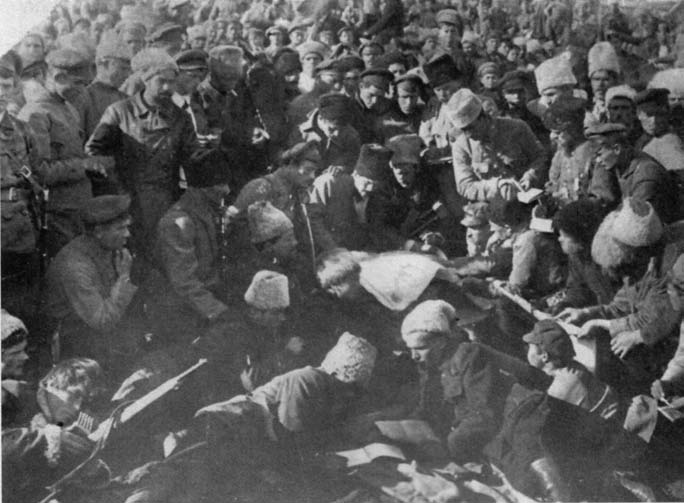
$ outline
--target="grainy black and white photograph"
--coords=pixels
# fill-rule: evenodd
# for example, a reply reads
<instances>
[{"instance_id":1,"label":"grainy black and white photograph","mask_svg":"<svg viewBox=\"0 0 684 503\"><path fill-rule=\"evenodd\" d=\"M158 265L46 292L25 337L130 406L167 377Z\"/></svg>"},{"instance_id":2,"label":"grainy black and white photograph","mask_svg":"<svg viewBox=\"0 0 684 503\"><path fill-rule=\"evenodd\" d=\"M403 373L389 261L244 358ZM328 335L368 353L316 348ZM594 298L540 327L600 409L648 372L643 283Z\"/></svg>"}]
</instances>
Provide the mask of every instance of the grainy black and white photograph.
<instances>
[{"instance_id":1,"label":"grainy black and white photograph","mask_svg":"<svg viewBox=\"0 0 684 503\"><path fill-rule=\"evenodd\" d=\"M2 386L2 503L427 503L684 502L684 0L0 0L0 179Z\"/></svg>"}]
</instances>

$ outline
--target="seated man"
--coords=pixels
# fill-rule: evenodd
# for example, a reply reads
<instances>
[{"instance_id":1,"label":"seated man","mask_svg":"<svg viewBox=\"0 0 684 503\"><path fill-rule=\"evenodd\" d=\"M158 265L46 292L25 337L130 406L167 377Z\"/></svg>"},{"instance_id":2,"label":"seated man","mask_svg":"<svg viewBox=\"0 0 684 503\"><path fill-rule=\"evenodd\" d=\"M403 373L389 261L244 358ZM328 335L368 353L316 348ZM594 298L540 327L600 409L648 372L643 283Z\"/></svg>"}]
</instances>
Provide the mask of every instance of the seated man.
<instances>
[{"instance_id":1,"label":"seated man","mask_svg":"<svg viewBox=\"0 0 684 503\"><path fill-rule=\"evenodd\" d=\"M2 343L2 427L20 423L31 402L26 395L28 394L27 383L19 380L24 375L24 366L29 358L26 352L27 342L27 329L21 320L11 315L3 309L0 316Z\"/></svg>"},{"instance_id":2,"label":"seated man","mask_svg":"<svg viewBox=\"0 0 684 503\"><path fill-rule=\"evenodd\" d=\"M566 307L585 307L590 305L603 304L610 302L616 291L615 287L597 264L591 260L591 242L605 214L599 202L594 199L582 199L568 204L559 210L555 215L553 221L554 227L559 234L558 238L562 251L568 258L568 277L562 297L558 303L553 306L551 313L556 314Z\"/></svg>"},{"instance_id":3,"label":"seated man","mask_svg":"<svg viewBox=\"0 0 684 503\"><path fill-rule=\"evenodd\" d=\"M530 365L543 371L554 378L546 392L551 396L568 402L595 413L603 417L609 417L617 411L617 400L614 391L596 378L580 363L574 359L575 353L570 337L560 325L552 320L542 320L535 323L533 330L522 338L528 345L527 359Z\"/></svg>"},{"instance_id":4,"label":"seated man","mask_svg":"<svg viewBox=\"0 0 684 503\"><path fill-rule=\"evenodd\" d=\"M566 261L563 255L558 242L553 235L548 232L542 232L531 228L533 219L530 207L517 201L507 202L497 198L490 206L490 220L496 224L506 227L511 232L512 250L512 266L508 281L508 287L515 293L521 294L527 298L540 298L554 293L564 285L566 274Z\"/></svg>"},{"instance_id":5,"label":"seated man","mask_svg":"<svg viewBox=\"0 0 684 503\"><path fill-rule=\"evenodd\" d=\"M481 100L467 89L461 89L451 97L447 106L452 126L464 132L452 143L453 167L458 193L467 200L490 201L498 197L508 200L514 200L519 189L526 190L532 187L541 187L546 180L547 174L546 164L547 156L546 151L536 138L527 124L519 120L489 116L483 109Z\"/></svg>"},{"instance_id":6,"label":"seated man","mask_svg":"<svg viewBox=\"0 0 684 503\"><path fill-rule=\"evenodd\" d=\"M102 369L96 361L85 358L61 360L41 381L37 397L41 412L34 417L30 427L2 428L3 498L19 501L36 501L46 494L44 487L56 481L86 458L94 447L93 443L71 426L76 421L80 408L88 403L88 399L95 390L97 381L102 378Z\"/></svg>"},{"instance_id":7,"label":"seated man","mask_svg":"<svg viewBox=\"0 0 684 503\"><path fill-rule=\"evenodd\" d=\"M149 304L165 345L184 342L188 343L199 335L198 331L206 325L215 322L227 313L228 308L225 302L225 287L220 276L222 251L218 248L226 244L221 242L222 228L222 200L230 191L227 172L219 165L205 165L200 168L187 170L186 175L189 187L181 198L167 211L158 224L157 256L162 275L155 277L149 290L156 293L150 297Z\"/></svg>"},{"instance_id":8,"label":"seated man","mask_svg":"<svg viewBox=\"0 0 684 503\"><path fill-rule=\"evenodd\" d=\"M479 345L466 342L465 333L456 328L456 310L449 303L439 300L430 300L417 305L404 319L401 329L402 338L418 368L419 376L418 404L412 415L425 420L431 425L437 436L443 439L450 457L459 462L470 461L477 458L485 444L494 437L501 423L503 406L509 386Z\"/></svg>"},{"instance_id":9,"label":"seated man","mask_svg":"<svg viewBox=\"0 0 684 503\"><path fill-rule=\"evenodd\" d=\"M97 358L108 372L126 361L124 356L134 350L133 343L124 332L126 312L137 290L131 279L132 256L126 247L131 221L129 214L130 197L125 196L101 196L86 202L81 211L81 218L85 228L85 233L75 238L60 251L50 265L47 274L47 311L58 323L58 341L53 339L53 356L55 360L79 355Z\"/></svg>"},{"instance_id":10,"label":"seated man","mask_svg":"<svg viewBox=\"0 0 684 503\"><path fill-rule=\"evenodd\" d=\"M323 208L324 223L336 245L358 250L365 249L380 250L379 234L381 229L371 229L369 220L373 193L384 191L389 169L388 162L391 154L390 150L378 144L366 144L361 147L361 151L351 174L330 170L317 177L314 181L310 195L311 203Z\"/></svg>"},{"instance_id":11,"label":"seated man","mask_svg":"<svg viewBox=\"0 0 684 503\"><path fill-rule=\"evenodd\" d=\"M208 419L207 440L211 451L210 468L215 479L225 479L227 470L238 476L235 480L250 476L240 471L246 468L253 476L254 468L268 468L287 471L292 466L300 467L328 442L337 438L337 434L345 419L351 415L354 407L371 377L378 351L364 339L345 332L318 367L306 366L275 377L269 382L257 388L248 396L240 395L226 402L214 404L199 410L196 415Z\"/></svg>"},{"instance_id":12,"label":"seated man","mask_svg":"<svg viewBox=\"0 0 684 503\"><path fill-rule=\"evenodd\" d=\"M370 222L374 231L382 241L381 249L400 249L412 242L420 241L423 234L431 231L442 235L441 242L453 227L444 222L447 210L439 203L440 212L432 210L439 198L439 191L434 179L427 173L420 170L420 156L422 141L417 134L395 136L387 141L387 145L391 152L389 163L392 175L386 189L371 195L368 208ZM457 241L456 236L450 236L452 241Z\"/></svg>"},{"instance_id":13,"label":"seated man","mask_svg":"<svg viewBox=\"0 0 684 503\"><path fill-rule=\"evenodd\" d=\"M663 235L663 226L650 203L627 197L620 209L612 212L605 218L594 237L592 245L592 259L615 281L622 281L622 286L608 304L579 308L567 308L557 316L567 322L581 325L580 336L591 336L597 338L597 377L630 396L648 391L652 382L659 377L675 351L680 314L674 308L667 291L667 280L661 274L656 265L662 252L658 251Z\"/></svg>"}]
</instances>

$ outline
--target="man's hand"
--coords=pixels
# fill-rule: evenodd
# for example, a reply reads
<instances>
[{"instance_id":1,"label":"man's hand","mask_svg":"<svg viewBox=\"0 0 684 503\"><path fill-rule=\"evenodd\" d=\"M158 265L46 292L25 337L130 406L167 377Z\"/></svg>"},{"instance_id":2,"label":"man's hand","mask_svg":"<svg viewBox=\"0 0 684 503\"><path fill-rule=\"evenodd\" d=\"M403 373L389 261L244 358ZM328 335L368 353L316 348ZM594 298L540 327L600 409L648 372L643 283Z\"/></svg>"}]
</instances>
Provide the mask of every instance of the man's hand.
<instances>
[{"instance_id":1,"label":"man's hand","mask_svg":"<svg viewBox=\"0 0 684 503\"><path fill-rule=\"evenodd\" d=\"M526 172L525 172L521 178L519 182L520 187L525 191L529 190L532 186L533 179L535 175L534 171L530 170Z\"/></svg>"},{"instance_id":2,"label":"man's hand","mask_svg":"<svg viewBox=\"0 0 684 503\"><path fill-rule=\"evenodd\" d=\"M88 159L89 162L86 163L85 170L90 173L106 178L108 177L108 171L106 166L98 160L94 159Z\"/></svg>"},{"instance_id":3,"label":"man's hand","mask_svg":"<svg viewBox=\"0 0 684 503\"><path fill-rule=\"evenodd\" d=\"M609 320L597 319L586 321L581 327L576 337L580 338L587 337L594 328L600 328L609 329Z\"/></svg>"},{"instance_id":4,"label":"man's hand","mask_svg":"<svg viewBox=\"0 0 684 503\"><path fill-rule=\"evenodd\" d=\"M635 330L633 331L621 332L611 339L611 349L615 355L622 359L635 346L643 342L643 338L642 338L639 330Z\"/></svg>"},{"instance_id":5,"label":"man's hand","mask_svg":"<svg viewBox=\"0 0 684 503\"><path fill-rule=\"evenodd\" d=\"M517 182L512 179L499 179L497 186L500 196L507 201L512 201L516 199L518 191Z\"/></svg>"},{"instance_id":6,"label":"man's hand","mask_svg":"<svg viewBox=\"0 0 684 503\"><path fill-rule=\"evenodd\" d=\"M125 248L116 252L115 251L114 261L115 269L119 277L130 278L131 269L133 261L133 258L129 250Z\"/></svg>"},{"instance_id":7,"label":"man's hand","mask_svg":"<svg viewBox=\"0 0 684 503\"><path fill-rule=\"evenodd\" d=\"M658 379L652 383L651 388L651 394L656 400L664 399L668 396L673 395L673 387L671 381L665 381Z\"/></svg>"},{"instance_id":8,"label":"man's hand","mask_svg":"<svg viewBox=\"0 0 684 503\"><path fill-rule=\"evenodd\" d=\"M564 322L576 325L585 321L587 315L584 309L578 308L564 308L556 317L557 319Z\"/></svg>"},{"instance_id":9,"label":"man's hand","mask_svg":"<svg viewBox=\"0 0 684 503\"><path fill-rule=\"evenodd\" d=\"M502 295L500 291L502 289L507 289L508 283L503 280L495 279L489 282L488 289L489 293L494 297L498 297Z\"/></svg>"}]
</instances>

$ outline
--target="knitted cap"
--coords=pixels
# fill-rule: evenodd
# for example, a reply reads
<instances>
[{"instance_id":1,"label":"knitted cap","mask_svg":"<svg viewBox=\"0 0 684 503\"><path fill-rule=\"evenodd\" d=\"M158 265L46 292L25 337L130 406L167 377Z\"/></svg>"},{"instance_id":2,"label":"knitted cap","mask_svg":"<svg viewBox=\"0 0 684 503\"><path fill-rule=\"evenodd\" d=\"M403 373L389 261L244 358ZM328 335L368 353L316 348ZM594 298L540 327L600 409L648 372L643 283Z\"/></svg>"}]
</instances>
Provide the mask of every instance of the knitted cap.
<instances>
[{"instance_id":1,"label":"knitted cap","mask_svg":"<svg viewBox=\"0 0 684 503\"><path fill-rule=\"evenodd\" d=\"M603 42L598 42L592 46L588 53L588 75L591 77L594 72L601 70L611 71L619 75L620 72L620 67L617 54L614 47L610 42L602 41Z\"/></svg>"},{"instance_id":2,"label":"knitted cap","mask_svg":"<svg viewBox=\"0 0 684 503\"><path fill-rule=\"evenodd\" d=\"M424 345L429 339L431 335L442 334L446 335L450 333L452 324L457 320L456 311L452 305L442 300L428 300L417 305L404 319L402 323L401 330L402 338L408 346L417 347Z\"/></svg>"},{"instance_id":3,"label":"knitted cap","mask_svg":"<svg viewBox=\"0 0 684 503\"><path fill-rule=\"evenodd\" d=\"M18 318L9 314L8 312L3 309L0 314L1 338L3 348L14 346L26 338L27 330L23 322Z\"/></svg>"},{"instance_id":4,"label":"knitted cap","mask_svg":"<svg viewBox=\"0 0 684 503\"><path fill-rule=\"evenodd\" d=\"M617 210L617 216L611 230L612 237L621 243L634 247L649 246L655 243L662 237L663 231L663 226L661 221L651 204L649 202L630 197L624 200L621 208Z\"/></svg>"},{"instance_id":5,"label":"knitted cap","mask_svg":"<svg viewBox=\"0 0 684 503\"><path fill-rule=\"evenodd\" d=\"M342 382L351 383L355 383L366 387L371 378L377 355L377 349L367 341L348 332L344 332L340 337L336 345L328 352L320 366L324 371L334 376Z\"/></svg>"},{"instance_id":6,"label":"knitted cap","mask_svg":"<svg viewBox=\"0 0 684 503\"><path fill-rule=\"evenodd\" d=\"M284 309L290 306L288 280L287 276L273 271L263 270L255 274L250 285L244 295L244 299L247 304L261 310Z\"/></svg>"},{"instance_id":7,"label":"knitted cap","mask_svg":"<svg viewBox=\"0 0 684 503\"><path fill-rule=\"evenodd\" d=\"M573 73L569 59L563 55L560 55L542 62L535 70L535 75L538 91L541 93L547 89L567 85L576 85L577 81Z\"/></svg>"},{"instance_id":8,"label":"knitted cap","mask_svg":"<svg viewBox=\"0 0 684 503\"><path fill-rule=\"evenodd\" d=\"M259 201L252 204L248 207L248 221L251 238L251 243L262 243L284 235L285 233L294 229L293 223L282 211L276 208L268 201Z\"/></svg>"}]
</instances>

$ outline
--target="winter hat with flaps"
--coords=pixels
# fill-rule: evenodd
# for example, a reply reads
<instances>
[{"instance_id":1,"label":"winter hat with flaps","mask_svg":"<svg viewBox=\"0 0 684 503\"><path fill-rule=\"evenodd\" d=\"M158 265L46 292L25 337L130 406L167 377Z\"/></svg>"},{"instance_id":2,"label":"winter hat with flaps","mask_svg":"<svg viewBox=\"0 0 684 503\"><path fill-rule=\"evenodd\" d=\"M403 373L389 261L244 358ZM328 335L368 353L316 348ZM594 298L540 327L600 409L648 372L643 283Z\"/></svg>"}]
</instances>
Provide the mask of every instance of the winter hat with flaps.
<instances>
[{"instance_id":1,"label":"winter hat with flaps","mask_svg":"<svg viewBox=\"0 0 684 503\"><path fill-rule=\"evenodd\" d=\"M252 243L262 243L279 237L290 231L294 228L293 224L284 212L276 208L269 201L259 201L252 204L248 207L248 222Z\"/></svg>"},{"instance_id":2,"label":"winter hat with flaps","mask_svg":"<svg viewBox=\"0 0 684 503\"><path fill-rule=\"evenodd\" d=\"M342 382L358 384L362 386L367 386L371 378L377 354L377 349L367 341L348 332L344 332L340 337L336 345L328 352L320 366L322 370L334 376Z\"/></svg>"},{"instance_id":3,"label":"winter hat with flaps","mask_svg":"<svg viewBox=\"0 0 684 503\"><path fill-rule=\"evenodd\" d=\"M600 266L604 268L616 267L624 263L630 253L630 248L654 245L660 239L663 233L663 227L661 222L650 203L632 198L626 198L619 209L608 214L599 227L592 242L592 259Z\"/></svg>"},{"instance_id":4,"label":"winter hat with flaps","mask_svg":"<svg viewBox=\"0 0 684 503\"><path fill-rule=\"evenodd\" d=\"M263 270L255 274L250 285L244 295L245 302L251 306L261 310L284 309L290 306L290 302L287 276L273 271Z\"/></svg>"},{"instance_id":5,"label":"winter hat with flaps","mask_svg":"<svg viewBox=\"0 0 684 503\"><path fill-rule=\"evenodd\" d=\"M428 300L419 304L404 318L401 328L401 335L406 344L415 347L424 346L433 335L450 335L452 324L457 320L456 311L452 305L442 300Z\"/></svg>"},{"instance_id":6,"label":"winter hat with flaps","mask_svg":"<svg viewBox=\"0 0 684 503\"><path fill-rule=\"evenodd\" d=\"M361 176L368 178L375 181L386 181L389 171L389 162L392 155L391 150L379 144L372 143L362 145L360 153L353 172Z\"/></svg>"}]
</instances>

